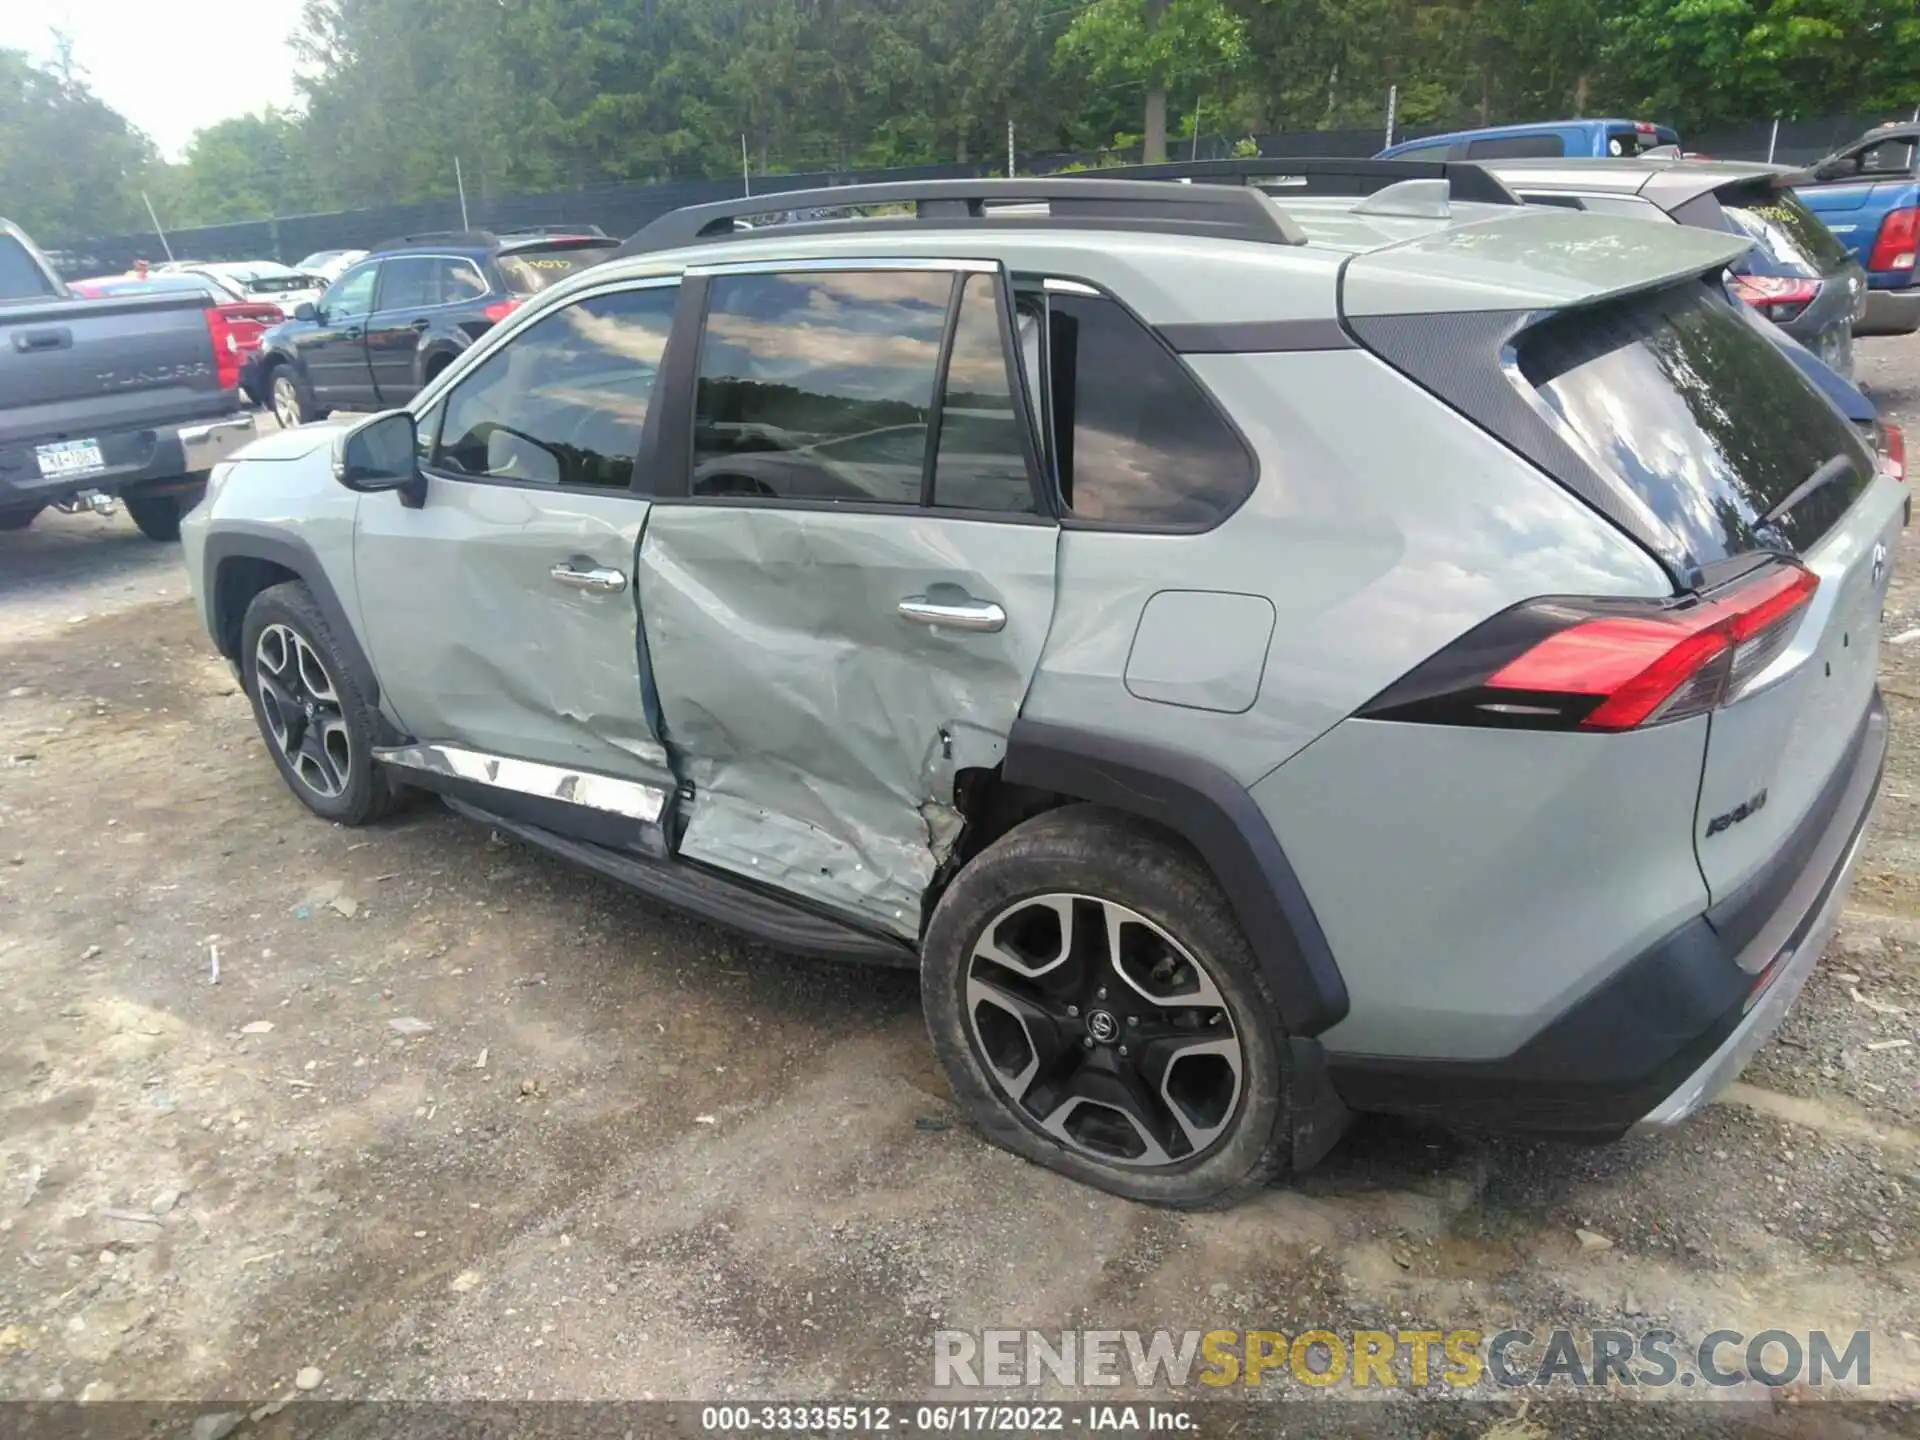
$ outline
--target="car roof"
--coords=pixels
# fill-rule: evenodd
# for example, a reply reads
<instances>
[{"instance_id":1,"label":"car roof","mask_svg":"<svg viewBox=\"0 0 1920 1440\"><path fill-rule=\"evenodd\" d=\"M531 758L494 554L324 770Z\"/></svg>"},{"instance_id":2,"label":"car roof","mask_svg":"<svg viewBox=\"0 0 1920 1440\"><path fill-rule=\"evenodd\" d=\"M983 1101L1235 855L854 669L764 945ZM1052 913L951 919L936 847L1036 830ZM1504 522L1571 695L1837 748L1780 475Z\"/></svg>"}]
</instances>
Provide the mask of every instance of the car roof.
<instances>
[{"instance_id":1,"label":"car roof","mask_svg":"<svg viewBox=\"0 0 1920 1440\"><path fill-rule=\"evenodd\" d=\"M1912 121L1890 123L1869 129L1856 140L1841 148L1849 148L1855 144L1879 141L1891 138L1900 139L1920 139L1920 124Z\"/></svg>"},{"instance_id":2,"label":"car roof","mask_svg":"<svg viewBox=\"0 0 1920 1440\"><path fill-rule=\"evenodd\" d=\"M1791 167L1757 162L1661 157L1593 157L1489 159L1475 162L1513 188L1549 188L1580 193L1637 195L1669 212L1695 198L1735 183L1772 180L1784 183L1802 173Z\"/></svg>"}]
</instances>

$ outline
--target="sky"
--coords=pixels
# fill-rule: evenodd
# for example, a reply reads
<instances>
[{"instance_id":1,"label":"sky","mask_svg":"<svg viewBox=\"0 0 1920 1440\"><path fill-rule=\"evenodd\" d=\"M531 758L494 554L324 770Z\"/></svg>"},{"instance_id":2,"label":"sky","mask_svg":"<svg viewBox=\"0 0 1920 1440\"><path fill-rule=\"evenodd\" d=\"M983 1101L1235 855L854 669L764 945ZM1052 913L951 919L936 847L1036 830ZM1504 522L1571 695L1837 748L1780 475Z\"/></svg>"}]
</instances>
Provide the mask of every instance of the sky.
<instances>
[{"instance_id":1,"label":"sky","mask_svg":"<svg viewBox=\"0 0 1920 1440\"><path fill-rule=\"evenodd\" d=\"M83 0L0 0L0 47L25 50L37 61L52 58L54 27L66 32L73 41L75 59L94 93L155 140L165 158L178 161L194 131L223 119L294 101L295 57L285 41L299 23L299 0Z\"/></svg>"}]
</instances>

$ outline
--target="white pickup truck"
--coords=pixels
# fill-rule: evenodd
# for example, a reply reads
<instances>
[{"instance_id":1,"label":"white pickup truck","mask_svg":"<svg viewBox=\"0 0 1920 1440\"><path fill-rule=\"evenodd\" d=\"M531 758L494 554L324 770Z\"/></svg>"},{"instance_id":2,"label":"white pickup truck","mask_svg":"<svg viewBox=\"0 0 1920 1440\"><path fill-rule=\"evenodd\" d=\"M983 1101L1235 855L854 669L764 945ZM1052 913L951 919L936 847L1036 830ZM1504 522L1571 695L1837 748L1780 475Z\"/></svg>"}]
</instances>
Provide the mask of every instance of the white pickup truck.
<instances>
[{"instance_id":1,"label":"white pickup truck","mask_svg":"<svg viewBox=\"0 0 1920 1440\"><path fill-rule=\"evenodd\" d=\"M181 517L199 501L209 468L255 436L254 421L238 394L240 359L221 310L210 298L188 293L89 299L73 297L44 256L18 228L0 219L0 530L22 530L46 507L108 509L117 496L142 532L155 540L177 540Z\"/></svg>"}]
</instances>

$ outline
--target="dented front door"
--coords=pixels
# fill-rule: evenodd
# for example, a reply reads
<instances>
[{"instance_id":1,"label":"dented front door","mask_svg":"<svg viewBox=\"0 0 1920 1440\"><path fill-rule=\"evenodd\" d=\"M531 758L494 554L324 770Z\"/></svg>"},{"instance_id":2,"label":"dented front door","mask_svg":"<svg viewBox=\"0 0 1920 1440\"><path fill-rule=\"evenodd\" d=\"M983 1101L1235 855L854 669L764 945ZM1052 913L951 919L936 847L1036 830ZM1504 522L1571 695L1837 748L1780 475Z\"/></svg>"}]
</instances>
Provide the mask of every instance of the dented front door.
<instances>
[{"instance_id":1,"label":"dented front door","mask_svg":"<svg viewBox=\"0 0 1920 1440\"><path fill-rule=\"evenodd\" d=\"M1057 530L1040 487L1010 364L1005 283L992 265L915 265L856 270L817 265L770 274L740 267L710 272L684 494L656 496L640 550L636 579L666 740L679 776L692 787L679 854L754 879L908 938L919 934L922 895L956 837L955 778L964 769L998 764L1052 621Z\"/></svg>"},{"instance_id":2,"label":"dented front door","mask_svg":"<svg viewBox=\"0 0 1920 1440\"><path fill-rule=\"evenodd\" d=\"M632 568L649 507L644 491L643 427L678 299L673 283L651 282L584 295L498 342L423 415L420 425L426 493L424 506L409 509L395 493L364 496L357 510L354 557L361 624L386 703L410 738L424 745L465 752L464 767L558 793L562 801L589 790L594 775L645 785L652 812L672 793L673 782L647 701Z\"/></svg>"}]
</instances>

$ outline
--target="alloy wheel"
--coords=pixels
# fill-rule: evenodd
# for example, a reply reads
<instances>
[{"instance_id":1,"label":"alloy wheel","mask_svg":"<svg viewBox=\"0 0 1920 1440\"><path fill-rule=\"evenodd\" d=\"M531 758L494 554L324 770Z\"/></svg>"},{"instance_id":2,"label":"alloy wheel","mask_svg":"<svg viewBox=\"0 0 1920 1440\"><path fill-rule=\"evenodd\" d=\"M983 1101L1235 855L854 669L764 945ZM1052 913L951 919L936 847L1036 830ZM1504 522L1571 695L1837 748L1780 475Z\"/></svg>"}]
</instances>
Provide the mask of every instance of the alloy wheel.
<instances>
[{"instance_id":1,"label":"alloy wheel","mask_svg":"<svg viewBox=\"0 0 1920 1440\"><path fill-rule=\"evenodd\" d=\"M349 732L334 682L310 643L288 625L276 622L263 628L255 649L255 684L268 733L295 777L316 795L330 800L344 793L350 781L352 760Z\"/></svg>"},{"instance_id":2,"label":"alloy wheel","mask_svg":"<svg viewBox=\"0 0 1920 1440\"><path fill-rule=\"evenodd\" d=\"M964 987L968 1031L977 1055L1005 1099L1030 1123L1069 1149L1104 1163L1143 1168L1181 1164L1201 1156L1224 1138L1237 1111L1246 1062L1227 1000L1205 967L1162 927L1124 905L1085 895L1053 893L1020 900L987 925L970 953Z\"/></svg>"},{"instance_id":3,"label":"alloy wheel","mask_svg":"<svg viewBox=\"0 0 1920 1440\"><path fill-rule=\"evenodd\" d=\"M302 424L298 394L293 377L283 373L275 376L272 386L272 408L277 422L284 428L295 428Z\"/></svg>"}]
</instances>

